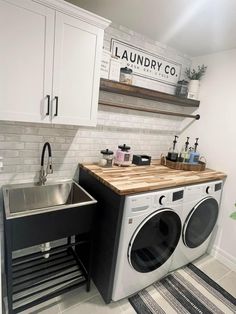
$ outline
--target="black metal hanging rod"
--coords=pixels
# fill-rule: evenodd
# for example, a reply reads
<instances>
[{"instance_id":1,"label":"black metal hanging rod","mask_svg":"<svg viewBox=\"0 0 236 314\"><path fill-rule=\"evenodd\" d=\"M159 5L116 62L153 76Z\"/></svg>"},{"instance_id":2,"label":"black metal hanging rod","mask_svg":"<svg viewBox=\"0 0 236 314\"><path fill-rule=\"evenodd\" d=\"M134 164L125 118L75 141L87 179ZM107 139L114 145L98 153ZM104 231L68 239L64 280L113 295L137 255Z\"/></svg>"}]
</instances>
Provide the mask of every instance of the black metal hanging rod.
<instances>
[{"instance_id":1,"label":"black metal hanging rod","mask_svg":"<svg viewBox=\"0 0 236 314\"><path fill-rule=\"evenodd\" d=\"M200 119L200 115L199 114L195 115L180 113L166 111L155 109L143 108L128 104L118 104L106 101L100 100L99 99L99 104L101 105L118 108L133 110L145 112L160 114L165 115L183 117L192 118L198 120Z\"/></svg>"}]
</instances>

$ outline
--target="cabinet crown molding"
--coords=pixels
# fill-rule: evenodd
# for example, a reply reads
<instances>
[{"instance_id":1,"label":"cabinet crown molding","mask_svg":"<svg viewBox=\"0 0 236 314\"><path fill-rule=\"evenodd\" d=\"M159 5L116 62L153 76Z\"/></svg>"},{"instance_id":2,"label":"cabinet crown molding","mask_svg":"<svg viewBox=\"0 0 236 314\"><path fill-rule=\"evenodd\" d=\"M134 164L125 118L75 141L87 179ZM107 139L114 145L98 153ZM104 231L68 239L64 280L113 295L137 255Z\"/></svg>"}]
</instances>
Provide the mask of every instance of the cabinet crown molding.
<instances>
[{"instance_id":1,"label":"cabinet crown molding","mask_svg":"<svg viewBox=\"0 0 236 314\"><path fill-rule=\"evenodd\" d=\"M32 1L43 5L71 16L79 19L89 23L98 27L104 30L107 27L111 24L111 21L79 7L63 0L32 0Z\"/></svg>"}]
</instances>

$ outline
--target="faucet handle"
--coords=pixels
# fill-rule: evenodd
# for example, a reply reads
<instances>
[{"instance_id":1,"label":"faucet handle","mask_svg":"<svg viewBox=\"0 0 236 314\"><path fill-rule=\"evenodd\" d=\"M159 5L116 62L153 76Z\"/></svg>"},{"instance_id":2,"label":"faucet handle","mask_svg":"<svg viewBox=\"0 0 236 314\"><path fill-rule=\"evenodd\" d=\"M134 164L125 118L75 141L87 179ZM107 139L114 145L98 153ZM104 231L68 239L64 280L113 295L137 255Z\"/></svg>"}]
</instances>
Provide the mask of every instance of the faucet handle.
<instances>
[{"instance_id":1,"label":"faucet handle","mask_svg":"<svg viewBox=\"0 0 236 314\"><path fill-rule=\"evenodd\" d=\"M52 174L53 173L53 169L51 164L49 165L47 165L46 172L48 174Z\"/></svg>"},{"instance_id":2,"label":"faucet handle","mask_svg":"<svg viewBox=\"0 0 236 314\"><path fill-rule=\"evenodd\" d=\"M53 172L52 162L52 158L50 156L49 159L46 170L46 174L52 174Z\"/></svg>"}]
</instances>

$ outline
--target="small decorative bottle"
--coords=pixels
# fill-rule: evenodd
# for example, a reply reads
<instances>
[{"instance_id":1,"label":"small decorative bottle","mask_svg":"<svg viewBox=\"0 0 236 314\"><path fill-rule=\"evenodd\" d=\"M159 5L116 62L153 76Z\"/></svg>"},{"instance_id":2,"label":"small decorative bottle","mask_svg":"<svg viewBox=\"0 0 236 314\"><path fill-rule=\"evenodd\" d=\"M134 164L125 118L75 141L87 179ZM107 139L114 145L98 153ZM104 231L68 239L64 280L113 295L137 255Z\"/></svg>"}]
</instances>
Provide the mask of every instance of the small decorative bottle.
<instances>
[{"instance_id":1,"label":"small decorative bottle","mask_svg":"<svg viewBox=\"0 0 236 314\"><path fill-rule=\"evenodd\" d=\"M196 138L196 141L194 145L194 149L195 150L191 151L189 159L189 163L194 164L198 164L200 155L198 151L197 150L197 146L199 145L198 142L199 138Z\"/></svg>"},{"instance_id":2,"label":"small decorative bottle","mask_svg":"<svg viewBox=\"0 0 236 314\"><path fill-rule=\"evenodd\" d=\"M181 155L182 158L182 162L187 163L189 162L189 158L190 156L188 147L189 145L189 138L191 137L187 137L187 142L186 140L184 150Z\"/></svg>"},{"instance_id":3,"label":"small decorative bottle","mask_svg":"<svg viewBox=\"0 0 236 314\"><path fill-rule=\"evenodd\" d=\"M175 135L174 137L173 146L171 149L170 147L167 157L168 160L176 162L178 159L178 151L176 149L176 145L178 136Z\"/></svg>"}]
</instances>

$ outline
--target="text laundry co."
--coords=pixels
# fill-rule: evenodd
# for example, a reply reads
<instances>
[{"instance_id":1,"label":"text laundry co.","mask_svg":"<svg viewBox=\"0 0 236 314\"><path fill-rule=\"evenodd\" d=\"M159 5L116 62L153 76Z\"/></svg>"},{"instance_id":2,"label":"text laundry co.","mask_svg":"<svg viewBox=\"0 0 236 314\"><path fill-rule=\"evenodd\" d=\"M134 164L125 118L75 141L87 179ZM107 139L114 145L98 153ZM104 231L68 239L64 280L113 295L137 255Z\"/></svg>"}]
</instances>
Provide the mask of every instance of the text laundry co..
<instances>
[{"instance_id":1,"label":"text laundry co.","mask_svg":"<svg viewBox=\"0 0 236 314\"><path fill-rule=\"evenodd\" d=\"M157 61L153 59L148 58L134 52L129 52L126 50L125 49L121 55L120 56L118 49L118 47L116 47L115 50L115 56L121 59L122 60L124 59L128 62L135 63L138 65L146 67L150 67L151 69L160 71L161 67L162 67L163 63L159 61ZM165 66L164 70L166 74L176 75L176 70L174 66L170 67L170 65L165 65Z\"/></svg>"},{"instance_id":2,"label":"text laundry co.","mask_svg":"<svg viewBox=\"0 0 236 314\"><path fill-rule=\"evenodd\" d=\"M176 62L150 52L146 51L145 50L120 41L116 39L111 39L111 53L122 61L122 66L126 66L133 69L133 74L157 81L163 82L168 84L175 85L179 79L182 65Z\"/></svg>"}]
</instances>

